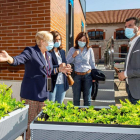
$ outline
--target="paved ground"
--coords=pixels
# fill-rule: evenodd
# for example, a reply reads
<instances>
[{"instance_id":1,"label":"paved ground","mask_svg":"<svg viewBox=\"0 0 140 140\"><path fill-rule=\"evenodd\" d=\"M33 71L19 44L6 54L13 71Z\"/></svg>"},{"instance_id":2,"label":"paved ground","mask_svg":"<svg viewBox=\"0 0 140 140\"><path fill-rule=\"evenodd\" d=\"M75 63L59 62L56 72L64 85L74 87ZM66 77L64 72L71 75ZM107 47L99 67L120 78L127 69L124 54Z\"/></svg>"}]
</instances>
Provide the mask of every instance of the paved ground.
<instances>
[{"instance_id":1,"label":"paved ground","mask_svg":"<svg viewBox=\"0 0 140 140\"><path fill-rule=\"evenodd\" d=\"M128 98L125 87L125 81L122 81L122 82L117 79L115 79L114 82L115 96L115 101L117 106L120 106L120 99L123 101L125 101L125 99L129 99Z\"/></svg>"},{"instance_id":2,"label":"paved ground","mask_svg":"<svg viewBox=\"0 0 140 140\"><path fill-rule=\"evenodd\" d=\"M127 93L124 91L115 91L115 101L117 106L122 106L120 104L120 100L125 101L125 99L128 99Z\"/></svg>"}]
</instances>

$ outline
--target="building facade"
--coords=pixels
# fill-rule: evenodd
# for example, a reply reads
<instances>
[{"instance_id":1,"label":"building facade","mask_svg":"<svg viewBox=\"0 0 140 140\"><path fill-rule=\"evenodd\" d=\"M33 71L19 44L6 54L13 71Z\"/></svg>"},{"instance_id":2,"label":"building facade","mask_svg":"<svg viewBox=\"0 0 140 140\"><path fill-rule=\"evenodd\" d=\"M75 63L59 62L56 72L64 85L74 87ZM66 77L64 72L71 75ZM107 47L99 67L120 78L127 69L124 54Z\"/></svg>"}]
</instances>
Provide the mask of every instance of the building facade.
<instances>
[{"instance_id":1,"label":"building facade","mask_svg":"<svg viewBox=\"0 0 140 140\"><path fill-rule=\"evenodd\" d=\"M115 56L114 56L116 60L119 58L123 58L126 56L117 53L127 53L129 49L129 39L126 38L124 34L125 27L124 29L125 24L125 20L130 17L135 17L140 18L140 9L130 9L128 10L117 10L105 11L91 12L87 12L86 15L87 18L86 19L87 29L86 27L90 40L90 45L93 49L95 54L95 58L97 62L97 64L100 59L104 60L104 52L106 48L108 42L112 37L114 40L114 52L116 53Z\"/></svg>"}]
</instances>

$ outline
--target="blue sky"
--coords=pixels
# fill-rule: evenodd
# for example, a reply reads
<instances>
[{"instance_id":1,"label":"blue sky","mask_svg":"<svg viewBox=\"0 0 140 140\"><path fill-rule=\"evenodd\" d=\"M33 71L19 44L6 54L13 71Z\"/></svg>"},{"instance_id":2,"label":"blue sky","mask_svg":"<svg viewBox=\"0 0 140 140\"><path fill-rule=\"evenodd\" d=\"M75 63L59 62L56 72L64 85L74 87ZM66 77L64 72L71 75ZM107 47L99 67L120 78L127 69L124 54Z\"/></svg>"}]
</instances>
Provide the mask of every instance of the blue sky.
<instances>
[{"instance_id":1,"label":"blue sky","mask_svg":"<svg viewBox=\"0 0 140 140\"><path fill-rule=\"evenodd\" d=\"M140 0L86 0L86 12L95 11L102 11L113 10L128 9L133 9L140 8Z\"/></svg>"}]
</instances>

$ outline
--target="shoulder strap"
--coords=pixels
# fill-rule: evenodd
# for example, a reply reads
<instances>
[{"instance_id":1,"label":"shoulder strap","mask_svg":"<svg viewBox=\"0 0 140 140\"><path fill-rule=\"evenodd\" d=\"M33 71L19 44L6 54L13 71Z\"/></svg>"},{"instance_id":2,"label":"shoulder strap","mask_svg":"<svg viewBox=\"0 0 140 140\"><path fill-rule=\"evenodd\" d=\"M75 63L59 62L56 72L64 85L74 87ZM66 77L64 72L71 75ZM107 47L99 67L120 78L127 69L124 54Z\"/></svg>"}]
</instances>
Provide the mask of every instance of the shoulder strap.
<instances>
[{"instance_id":1,"label":"shoulder strap","mask_svg":"<svg viewBox=\"0 0 140 140\"><path fill-rule=\"evenodd\" d=\"M51 69L49 58L47 54L47 52L45 52L45 57L48 63L48 67L46 67L47 72L47 76L50 76L51 72L50 73Z\"/></svg>"}]
</instances>

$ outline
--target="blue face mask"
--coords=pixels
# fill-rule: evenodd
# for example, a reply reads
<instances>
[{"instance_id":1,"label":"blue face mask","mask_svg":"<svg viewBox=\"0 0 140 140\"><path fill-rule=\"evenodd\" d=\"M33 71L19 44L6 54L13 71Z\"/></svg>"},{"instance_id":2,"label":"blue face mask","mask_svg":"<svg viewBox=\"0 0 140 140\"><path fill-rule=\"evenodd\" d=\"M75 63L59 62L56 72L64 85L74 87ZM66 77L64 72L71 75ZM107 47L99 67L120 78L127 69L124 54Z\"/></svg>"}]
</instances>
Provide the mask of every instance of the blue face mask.
<instances>
[{"instance_id":1,"label":"blue face mask","mask_svg":"<svg viewBox=\"0 0 140 140\"><path fill-rule=\"evenodd\" d=\"M48 42L48 46L46 46L47 51L50 51L52 48L53 50L54 44L53 42Z\"/></svg>"},{"instance_id":2,"label":"blue face mask","mask_svg":"<svg viewBox=\"0 0 140 140\"><path fill-rule=\"evenodd\" d=\"M130 39L134 37L135 36L134 29L132 28L126 28L125 31L125 36Z\"/></svg>"},{"instance_id":3,"label":"blue face mask","mask_svg":"<svg viewBox=\"0 0 140 140\"><path fill-rule=\"evenodd\" d=\"M87 42L78 41L78 45L83 48L84 46L85 48L86 43Z\"/></svg>"},{"instance_id":4,"label":"blue face mask","mask_svg":"<svg viewBox=\"0 0 140 140\"><path fill-rule=\"evenodd\" d=\"M58 48L61 44L61 41L57 42L55 42L54 45L54 47Z\"/></svg>"}]
</instances>

